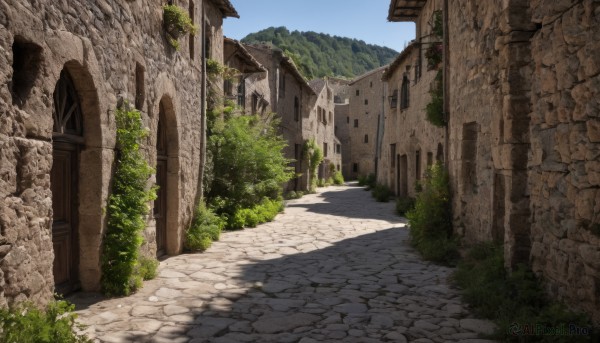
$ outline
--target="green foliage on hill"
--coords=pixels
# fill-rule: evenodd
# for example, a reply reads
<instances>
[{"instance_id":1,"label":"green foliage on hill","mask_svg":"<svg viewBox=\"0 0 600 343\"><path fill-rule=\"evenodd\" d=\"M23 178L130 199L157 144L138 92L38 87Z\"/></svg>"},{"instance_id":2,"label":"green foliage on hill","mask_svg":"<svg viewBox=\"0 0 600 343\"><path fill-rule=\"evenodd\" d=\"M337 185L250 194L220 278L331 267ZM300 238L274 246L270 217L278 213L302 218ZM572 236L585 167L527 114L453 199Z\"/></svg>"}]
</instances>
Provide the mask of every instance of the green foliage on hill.
<instances>
[{"instance_id":1,"label":"green foliage on hill","mask_svg":"<svg viewBox=\"0 0 600 343\"><path fill-rule=\"evenodd\" d=\"M375 45L368 44L361 40L328 35L323 33L290 31L283 27L271 27L264 30L247 35L241 42L248 44L265 43L270 44L284 51L287 56L291 57L307 79L319 78L326 76L339 76L351 78L390 63L399 53L392 49Z\"/></svg>"}]
</instances>

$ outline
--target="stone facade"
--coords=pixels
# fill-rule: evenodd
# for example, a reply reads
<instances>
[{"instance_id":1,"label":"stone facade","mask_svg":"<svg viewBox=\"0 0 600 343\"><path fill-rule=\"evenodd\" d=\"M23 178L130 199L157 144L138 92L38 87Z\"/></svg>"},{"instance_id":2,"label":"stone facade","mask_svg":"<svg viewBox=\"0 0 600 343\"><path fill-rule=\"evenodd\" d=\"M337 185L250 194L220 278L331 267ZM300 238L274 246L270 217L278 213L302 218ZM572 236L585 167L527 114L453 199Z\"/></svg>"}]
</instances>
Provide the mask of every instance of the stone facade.
<instances>
[{"instance_id":1,"label":"stone facade","mask_svg":"<svg viewBox=\"0 0 600 343\"><path fill-rule=\"evenodd\" d=\"M265 99L274 113L279 117L281 133L288 144L284 152L286 157L295 161L292 166L298 176L292 180L284 187L285 191L298 190L307 190L309 185L307 167L302 160L302 150L305 139L303 134L305 126L310 125L312 99L316 96L314 91L298 70L292 61L280 51L264 45L245 45L246 49L267 69L266 75L257 75L248 79L246 89L253 89L257 92L252 93L257 99L259 94L266 94ZM257 84L251 84L254 80Z\"/></svg>"},{"instance_id":2,"label":"stone facade","mask_svg":"<svg viewBox=\"0 0 600 343\"><path fill-rule=\"evenodd\" d=\"M443 161L445 138L445 129L434 126L426 120L425 108L431 99L429 93L437 73L436 69L418 71L416 67L424 57L419 43L413 41L384 72L383 79L386 83L386 106L382 145L377 178L378 182L390 187L395 194L402 197L415 197L415 184L423 177L428 166L437 161ZM431 32L424 32L426 37L431 36Z\"/></svg>"},{"instance_id":3,"label":"stone facade","mask_svg":"<svg viewBox=\"0 0 600 343\"><path fill-rule=\"evenodd\" d=\"M345 179L349 179L352 171L352 166L349 157L351 154L350 132L349 117L350 114L349 109L349 102L344 103L336 103L334 112L335 120L335 135L340 140L342 159L342 173Z\"/></svg>"},{"instance_id":4,"label":"stone facade","mask_svg":"<svg viewBox=\"0 0 600 343\"><path fill-rule=\"evenodd\" d=\"M190 222L197 193L202 149L201 91L202 37L211 37L212 57L222 61L222 21L224 16L238 16L227 0L199 2L177 1L178 5L188 10L197 24L204 16L209 30L179 39L181 51L175 51L164 36L161 1L126 2L78 1L67 3L2 0L0 4L0 78L0 267L0 307L24 300L30 300L42 304L53 297L56 275L66 275L71 289L99 290L102 237L106 229L105 213L113 169L116 130L114 112L120 102L126 100L139 109L150 134L143 148L152 166L164 157L163 205L168 209L164 222L164 252L169 255L181 252L183 230ZM154 216L149 216L143 249L145 255L156 255L157 247ZM165 145L160 157L157 149L158 131L164 133ZM58 227L69 230L58 235Z\"/></svg>"},{"instance_id":5,"label":"stone facade","mask_svg":"<svg viewBox=\"0 0 600 343\"><path fill-rule=\"evenodd\" d=\"M308 120L303 123L303 134L304 140L309 140L313 139L323 152L324 159L318 169L318 179L327 179L333 176L331 170L341 170L342 159L341 142L335 135L335 115L334 92L327 78L321 79L312 80L310 84L316 95L311 102L311 112Z\"/></svg>"},{"instance_id":6,"label":"stone facade","mask_svg":"<svg viewBox=\"0 0 600 343\"><path fill-rule=\"evenodd\" d=\"M256 112L260 109L266 112L271 112L268 101L264 98L268 91L260 91L259 85L268 87L267 82L260 82L260 80L265 80L267 75L267 71L246 49L241 43L232 39L224 38L224 64L229 68L235 69L235 75L230 75L231 79L224 79L223 91L225 99L229 100L236 104L246 113ZM251 102L247 105L246 99L250 99Z\"/></svg>"},{"instance_id":7,"label":"stone facade","mask_svg":"<svg viewBox=\"0 0 600 343\"><path fill-rule=\"evenodd\" d=\"M504 243L506 265L509 269L520 263L528 263L537 274L542 276L549 293L573 307L590 313L596 322L600 322L600 266L597 262L600 252L600 239L597 234L600 225L599 162L600 154L599 123L600 63L596 52L599 44L595 37L600 36L600 4L590 0L551 2L535 0L513 0L500 3L464 0L450 4L444 0L437 8L446 7L445 81L448 146L447 166L451 176L455 231L470 242L495 240ZM420 21L430 15L425 10L433 1L428 1L422 8L408 5L406 0L392 0L389 20Z\"/></svg>"},{"instance_id":8,"label":"stone facade","mask_svg":"<svg viewBox=\"0 0 600 343\"><path fill-rule=\"evenodd\" d=\"M377 173L378 140L381 122L384 118L384 85L382 81L382 76L386 67L381 67L358 77L349 83L349 117L346 124L349 126L349 131L351 150L348 157L351 168L349 175L345 176L350 179L355 179L360 176L364 176Z\"/></svg>"}]
</instances>

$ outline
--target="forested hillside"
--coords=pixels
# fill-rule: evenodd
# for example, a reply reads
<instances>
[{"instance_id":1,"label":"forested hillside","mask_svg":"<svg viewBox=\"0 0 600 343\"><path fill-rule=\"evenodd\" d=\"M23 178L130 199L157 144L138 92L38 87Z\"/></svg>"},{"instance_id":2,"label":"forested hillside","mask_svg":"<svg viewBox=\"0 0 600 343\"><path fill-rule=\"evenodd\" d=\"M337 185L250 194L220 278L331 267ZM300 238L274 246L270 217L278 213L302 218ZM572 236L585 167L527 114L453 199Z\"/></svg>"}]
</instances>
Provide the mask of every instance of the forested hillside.
<instances>
[{"instance_id":1,"label":"forested hillside","mask_svg":"<svg viewBox=\"0 0 600 343\"><path fill-rule=\"evenodd\" d=\"M389 48L368 44L361 40L328 35L323 33L290 31L284 27L270 28L248 35L241 41L246 44L263 43L268 43L282 50L291 57L304 75L309 79L317 78L325 76L339 76L351 78L389 63L394 59L398 52Z\"/></svg>"}]
</instances>

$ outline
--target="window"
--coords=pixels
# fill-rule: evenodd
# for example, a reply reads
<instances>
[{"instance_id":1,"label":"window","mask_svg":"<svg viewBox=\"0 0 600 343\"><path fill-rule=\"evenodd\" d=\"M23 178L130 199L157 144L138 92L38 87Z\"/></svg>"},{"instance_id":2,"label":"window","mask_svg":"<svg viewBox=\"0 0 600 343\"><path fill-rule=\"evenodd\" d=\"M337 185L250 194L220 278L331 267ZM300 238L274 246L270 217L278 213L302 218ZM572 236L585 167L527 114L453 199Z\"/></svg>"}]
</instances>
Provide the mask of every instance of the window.
<instances>
[{"instance_id":1,"label":"window","mask_svg":"<svg viewBox=\"0 0 600 343\"><path fill-rule=\"evenodd\" d=\"M340 144L336 144L336 152L337 154L341 154L341 146Z\"/></svg>"},{"instance_id":2,"label":"window","mask_svg":"<svg viewBox=\"0 0 600 343\"><path fill-rule=\"evenodd\" d=\"M353 172L356 173L359 171L359 167L358 163L353 163Z\"/></svg>"},{"instance_id":3,"label":"window","mask_svg":"<svg viewBox=\"0 0 600 343\"><path fill-rule=\"evenodd\" d=\"M373 87L373 83L371 80L370 85L371 89Z\"/></svg>"},{"instance_id":4,"label":"window","mask_svg":"<svg viewBox=\"0 0 600 343\"><path fill-rule=\"evenodd\" d=\"M321 107L317 106L317 118L318 122L321 122L322 121L321 114Z\"/></svg>"},{"instance_id":5,"label":"window","mask_svg":"<svg viewBox=\"0 0 600 343\"><path fill-rule=\"evenodd\" d=\"M205 57L206 59L210 59L212 56L212 50L211 39L212 29L208 24L205 28L205 47L204 45Z\"/></svg>"},{"instance_id":6,"label":"window","mask_svg":"<svg viewBox=\"0 0 600 343\"><path fill-rule=\"evenodd\" d=\"M142 111L145 99L145 72L144 67L140 64L136 62L136 84L135 105L136 109Z\"/></svg>"},{"instance_id":7,"label":"window","mask_svg":"<svg viewBox=\"0 0 600 343\"><path fill-rule=\"evenodd\" d=\"M394 109L397 108L398 96L398 89L395 89L392 94L393 95L389 97L390 101L390 108Z\"/></svg>"},{"instance_id":8,"label":"window","mask_svg":"<svg viewBox=\"0 0 600 343\"><path fill-rule=\"evenodd\" d=\"M364 102L365 105L368 105L368 99L365 99Z\"/></svg>"},{"instance_id":9,"label":"window","mask_svg":"<svg viewBox=\"0 0 600 343\"><path fill-rule=\"evenodd\" d=\"M279 80L279 97L285 97L285 83L286 79L283 70L280 69Z\"/></svg>"},{"instance_id":10,"label":"window","mask_svg":"<svg viewBox=\"0 0 600 343\"><path fill-rule=\"evenodd\" d=\"M225 95L230 96L234 95L233 94L233 83L231 79L226 79L228 78L224 79L224 91Z\"/></svg>"},{"instance_id":11,"label":"window","mask_svg":"<svg viewBox=\"0 0 600 343\"><path fill-rule=\"evenodd\" d=\"M430 166L433 164L433 154L432 152L428 152L427 155L427 165Z\"/></svg>"},{"instance_id":12,"label":"window","mask_svg":"<svg viewBox=\"0 0 600 343\"><path fill-rule=\"evenodd\" d=\"M324 157L327 157L328 155L328 145L327 143L323 143L323 153Z\"/></svg>"},{"instance_id":13,"label":"window","mask_svg":"<svg viewBox=\"0 0 600 343\"><path fill-rule=\"evenodd\" d=\"M349 125L350 120L349 116L347 116L347 122Z\"/></svg>"},{"instance_id":14,"label":"window","mask_svg":"<svg viewBox=\"0 0 600 343\"><path fill-rule=\"evenodd\" d=\"M354 122L354 127L357 128L358 126L358 119L355 119Z\"/></svg>"},{"instance_id":15,"label":"window","mask_svg":"<svg viewBox=\"0 0 600 343\"><path fill-rule=\"evenodd\" d=\"M360 94L360 90L357 89L356 92L356 96L359 96Z\"/></svg>"},{"instance_id":16,"label":"window","mask_svg":"<svg viewBox=\"0 0 600 343\"><path fill-rule=\"evenodd\" d=\"M337 166L337 171L341 171L339 170L341 169L339 163Z\"/></svg>"},{"instance_id":17,"label":"window","mask_svg":"<svg viewBox=\"0 0 600 343\"><path fill-rule=\"evenodd\" d=\"M251 102L252 100L251 106L252 114L256 114L258 109L258 95L253 93Z\"/></svg>"},{"instance_id":18,"label":"window","mask_svg":"<svg viewBox=\"0 0 600 343\"><path fill-rule=\"evenodd\" d=\"M367 133L364 137L364 143L368 143L369 139L368 140L368 135Z\"/></svg>"},{"instance_id":19,"label":"window","mask_svg":"<svg viewBox=\"0 0 600 343\"><path fill-rule=\"evenodd\" d=\"M12 89L13 93L18 100L18 105L23 105L29 96L35 82L40 73L43 59L42 54L42 48L36 44L26 41L21 36L16 36L12 46L13 58L13 62L12 67L13 71L12 76Z\"/></svg>"},{"instance_id":20,"label":"window","mask_svg":"<svg viewBox=\"0 0 600 343\"><path fill-rule=\"evenodd\" d=\"M410 84L408 79L405 75L402 82L401 95L401 109L405 109L409 107L409 86Z\"/></svg>"},{"instance_id":21,"label":"window","mask_svg":"<svg viewBox=\"0 0 600 343\"><path fill-rule=\"evenodd\" d=\"M245 109L245 80L241 80L243 81L239 83L237 89L238 94L237 95L237 105Z\"/></svg>"},{"instance_id":22,"label":"window","mask_svg":"<svg viewBox=\"0 0 600 343\"><path fill-rule=\"evenodd\" d=\"M391 167L393 170L396 166L396 144L390 144L390 155Z\"/></svg>"},{"instance_id":23,"label":"window","mask_svg":"<svg viewBox=\"0 0 600 343\"><path fill-rule=\"evenodd\" d=\"M294 119L295 121L299 121L299 116L300 110L299 101L298 97L295 97L294 100Z\"/></svg>"}]
</instances>

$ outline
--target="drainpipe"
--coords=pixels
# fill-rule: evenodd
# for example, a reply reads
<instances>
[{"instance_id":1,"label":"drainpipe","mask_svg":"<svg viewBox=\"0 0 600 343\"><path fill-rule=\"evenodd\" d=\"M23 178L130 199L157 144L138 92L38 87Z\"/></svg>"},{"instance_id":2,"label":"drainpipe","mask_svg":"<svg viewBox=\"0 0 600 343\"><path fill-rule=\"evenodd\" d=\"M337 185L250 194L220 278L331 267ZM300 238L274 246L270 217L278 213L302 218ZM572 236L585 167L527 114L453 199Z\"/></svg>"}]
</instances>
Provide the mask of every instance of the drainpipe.
<instances>
[{"instance_id":1,"label":"drainpipe","mask_svg":"<svg viewBox=\"0 0 600 343\"><path fill-rule=\"evenodd\" d=\"M444 0L443 5L443 44L444 48L443 55L443 97L444 103L443 101L444 120L446 124L445 129L445 136L444 161L447 169L449 169L449 143L450 141L449 136L450 132L449 128L450 124L450 100L449 77L450 73L449 62L449 31L448 16L449 18L448 9L448 0Z\"/></svg>"},{"instance_id":2,"label":"drainpipe","mask_svg":"<svg viewBox=\"0 0 600 343\"><path fill-rule=\"evenodd\" d=\"M200 130L201 137L200 142L199 171L197 187L196 201L197 205L203 198L203 184L206 159L206 139L207 141L206 133L207 125L206 118L207 96L206 59L206 51L205 32L206 28L205 17L205 6L204 1L202 1L201 8L201 46L202 44L201 53L201 125Z\"/></svg>"}]
</instances>

